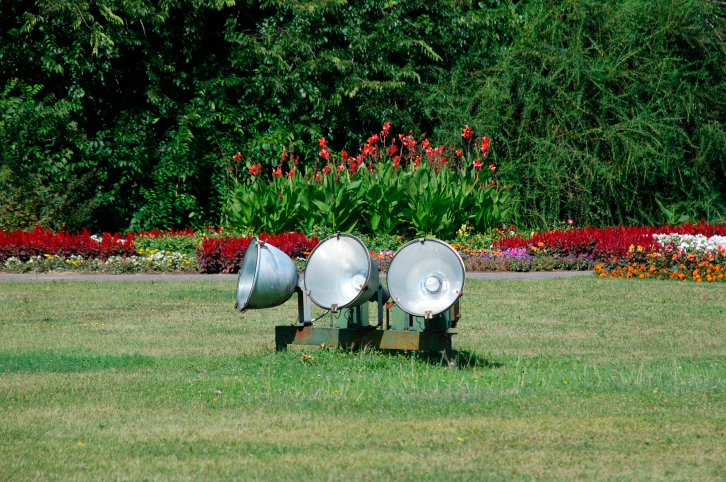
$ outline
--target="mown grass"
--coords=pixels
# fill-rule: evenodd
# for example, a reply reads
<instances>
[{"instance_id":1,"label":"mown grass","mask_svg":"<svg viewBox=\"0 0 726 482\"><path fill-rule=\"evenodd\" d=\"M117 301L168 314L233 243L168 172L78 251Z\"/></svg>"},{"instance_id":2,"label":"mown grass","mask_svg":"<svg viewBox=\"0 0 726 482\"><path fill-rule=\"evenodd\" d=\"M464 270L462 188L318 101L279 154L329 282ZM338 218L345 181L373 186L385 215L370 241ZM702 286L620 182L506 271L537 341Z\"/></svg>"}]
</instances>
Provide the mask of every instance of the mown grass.
<instances>
[{"instance_id":1,"label":"mown grass","mask_svg":"<svg viewBox=\"0 0 726 482\"><path fill-rule=\"evenodd\" d=\"M593 478L726 479L726 285L584 278L525 281L468 281L455 346L465 354L461 369L452 370L431 358L366 350L361 352L295 347L284 353L274 353L274 324L292 322L296 311L293 301L278 308L240 315L232 310L234 282L1 283L0 287L0 479L357 479L528 479Z\"/></svg>"}]
</instances>

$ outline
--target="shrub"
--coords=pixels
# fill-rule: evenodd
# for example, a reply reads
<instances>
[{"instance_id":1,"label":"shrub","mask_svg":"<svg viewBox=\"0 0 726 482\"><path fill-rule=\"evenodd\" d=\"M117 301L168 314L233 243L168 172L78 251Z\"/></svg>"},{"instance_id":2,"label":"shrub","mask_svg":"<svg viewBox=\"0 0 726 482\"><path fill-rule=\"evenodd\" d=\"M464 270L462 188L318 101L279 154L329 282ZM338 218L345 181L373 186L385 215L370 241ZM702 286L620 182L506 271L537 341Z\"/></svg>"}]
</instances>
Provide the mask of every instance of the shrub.
<instances>
[{"instance_id":1,"label":"shrub","mask_svg":"<svg viewBox=\"0 0 726 482\"><path fill-rule=\"evenodd\" d=\"M494 228L507 213L503 205L507 193L496 188L495 165L486 166L484 161L489 151L488 137L476 138L467 125L462 134L464 145L458 150L454 145L434 147L427 138L399 135L398 139L389 135L390 123L386 122L381 133L369 137L357 156L350 156L344 151L337 155L331 153L324 138L319 140L322 169L317 162L305 175L299 172L295 158L291 156L289 165L265 168L260 163L249 165L249 176L245 183L238 183L229 215L232 226L244 229L275 231L294 228L309 233L315 225L324 225L339 231L350 232L355 229L374 235L402 234L407 235L425 235L451 239L462 224L470 223L476 231L485 232Z\"/></svg>"}]
</instances>

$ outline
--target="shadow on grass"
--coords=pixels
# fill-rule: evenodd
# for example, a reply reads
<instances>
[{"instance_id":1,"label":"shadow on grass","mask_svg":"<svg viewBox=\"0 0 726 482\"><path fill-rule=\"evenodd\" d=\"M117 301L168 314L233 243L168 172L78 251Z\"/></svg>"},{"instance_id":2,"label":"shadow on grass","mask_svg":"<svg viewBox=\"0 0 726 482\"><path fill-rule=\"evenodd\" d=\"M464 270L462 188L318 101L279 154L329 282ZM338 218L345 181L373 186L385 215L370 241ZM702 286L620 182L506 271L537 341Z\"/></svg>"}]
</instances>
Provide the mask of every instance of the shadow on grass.
<instances>
[{"instance_id":1,"label":"shadow on grass","mask_svg":"<svg viewBox=\"0 0 726 482\"><path fill-rule=\"evenodd\" d=\"M460 351L458 355L457 362L459 369L488 368L499 368L503 366L503 364L469 351ZM447 365L447 362L441 353L431 352L417 352L416 357L431 365Z\"/></svg>"},{"instance_id":2,"label":"shadow on grass","mask_svg":"<svg viewBox=\"0 0 726 482\"><path fill-rule=\"evenodd\" d=\"M367 346L363 348L336 348L340 353L358 354L362 351L376 356L380 358L387 358L391 361L398 358L415 359L421 363L433 366L448 366L449 363L440 352L397 350L391 350L379 349ZM469 351L460 351L458 354L457 363L459 369L488 368L501 368L503 364Z\"/></svg>"},{"instance_id":3,"label":"shadow on grass","mask_svg":"<svg viewBox=\"0 0 726 482\"><path fill-rule=\"evenodd\" d=\"M5 372L76 372L91 371L115 368L147 367L154 365L153 358L139 355L103 356L86 356L64 355L50 352L46 353L36 353L14 354L0 353L0 373Z\"/></svg>"}]
</instances>

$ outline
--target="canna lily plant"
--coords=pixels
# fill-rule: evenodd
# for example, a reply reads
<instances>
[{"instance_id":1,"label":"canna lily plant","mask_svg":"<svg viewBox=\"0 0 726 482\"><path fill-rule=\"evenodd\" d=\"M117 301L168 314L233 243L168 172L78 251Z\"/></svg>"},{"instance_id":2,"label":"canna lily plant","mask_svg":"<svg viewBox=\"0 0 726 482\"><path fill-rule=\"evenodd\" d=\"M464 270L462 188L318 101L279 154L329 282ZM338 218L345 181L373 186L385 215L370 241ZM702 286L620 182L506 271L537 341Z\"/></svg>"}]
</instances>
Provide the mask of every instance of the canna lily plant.
<instances>
[{"instance_id":1,"label":"canna lily plant","mask_svg":"<svg viewBox=\"0 0 726 482\"><path fill-rule=\"evenodd\" d=\"M504 207L507 191L497 189L494 163L486 167L483 163L489 152L490 142L487 137L477 138L468 125L462 130L462 138L468 149L455 149L453 145L433 147L428 140L400 134L397 138L390 135L390 123L386 121L381 132L370 137L355 156L349 156L346 150L334 155L329 149L325 138L319 139L319 159L306 174L299 173L297 158L285 151L278 167L270 169L268 178L260 164L249 165L249 177L236 185L234 195L228 212L231 223L238 228L256 231L265 230L277 232L298 229L308 234L314 225L325 225L337 231L349 232L355 229L377 235L394 234L419 235L452 238L460 226L467 223L479 232L486 232L501 223L507 211Z\"/></svg>"}]
</instances>

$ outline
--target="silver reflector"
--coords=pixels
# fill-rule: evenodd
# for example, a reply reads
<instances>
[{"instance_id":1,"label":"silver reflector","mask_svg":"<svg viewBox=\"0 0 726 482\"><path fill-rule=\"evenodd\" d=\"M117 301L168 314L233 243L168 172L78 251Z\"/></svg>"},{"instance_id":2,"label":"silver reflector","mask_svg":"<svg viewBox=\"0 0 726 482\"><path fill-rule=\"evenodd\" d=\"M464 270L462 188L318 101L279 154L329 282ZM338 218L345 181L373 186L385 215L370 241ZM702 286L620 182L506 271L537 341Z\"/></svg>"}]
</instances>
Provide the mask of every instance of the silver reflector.
<instances>
[{"instance_id":1,"label":"silver reflector","mask_svg":"<svg viewBox=\"0 0 726 482\"><path fill-rule=\"evenodd\" d=\"M404 245L397 251L392 260L387 275L387 285L392 299L402 310L414 316L429 317L442 313L452 306L460 296L464 287L466 273L462 259L453 247L442 241L432 238L419 238Z\"/></svg>"},{"instance_id":2,"label":"silver reflector","mask_svg":"<svg viewBox=\"0 0 726 482\"><path fill-rule=\"evenodd\" d=\"M298 275L294 261L284 252L273 246L260 241L257 237L253 237L246 250L239 272L235 307L241 311L248 309L259 309L277 306L288 300L293 294L297 285Z\"/></svg>"},{"instance_id":3,"label":"silver reflector","mask_svg":"<svg viewBox=\"0 0 726 482\"><path fill-rule=\"evenodd\" d=\"M304 277L305 286L312 301L324 309L336 309L359 306L369 300L376 292L379 280L378 268L363 242L355 236L340 233L329 237L316 246L310 254L306 266Z\"/></svg>"}]
</instances>

